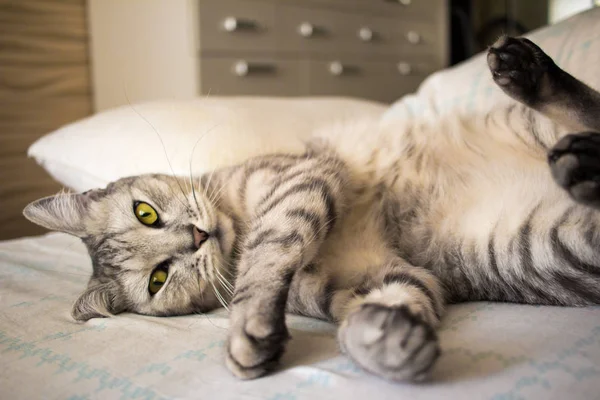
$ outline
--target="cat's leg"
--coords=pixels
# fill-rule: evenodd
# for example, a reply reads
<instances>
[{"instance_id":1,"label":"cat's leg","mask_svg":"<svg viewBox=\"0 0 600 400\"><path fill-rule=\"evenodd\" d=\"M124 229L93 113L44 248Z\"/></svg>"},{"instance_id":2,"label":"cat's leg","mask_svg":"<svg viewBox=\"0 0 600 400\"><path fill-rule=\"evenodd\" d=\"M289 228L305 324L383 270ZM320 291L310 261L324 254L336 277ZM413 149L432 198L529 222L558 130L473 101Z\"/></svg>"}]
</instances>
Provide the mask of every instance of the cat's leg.
<instances>
[{"instance_id":1,"label":"cat's leg","mask_svg":"<svg viewBox=\"0 0 600 400\"><path fill-rule=\"evenodd\" d=\"M296 273L292 281L287 302L287 312L320 319L333 322L340 322L344 315L348 304L353 299L360 293L354 288L339 288L334 284L335 279L330 275L326 268L322 267L319 263L309 263Z\"/></svg>"},{"instance_id":2,"label":"cat's leg","mask_svg":"<svg viewBox=\"0 0 600 400\"><path fill-rule=\"evenodd\" d=\"M395 259L379 269L372 268L376 272L355 288L335 288L327 272L317 264L310 264L295 275L288 301L288 311L318 318L331 320L339 323L338 340L343 352L359 366L367 371L384 378L397 381L418 381L426 378L439 355L439 344L435 330L443 313L444 303L442 288L437 278L428 271L411 265L400 259Z\"/></svg>"},{"instance_id":3,"label":"cat's leg","mask_svg":"<svg viewBox=\"0 0 600 400\"><path fill-rule=\"evenodd\" d=\"M527 39L521 38L502 37L488 51L488 64L496 82L509 96L546 115L557 123L575 131L586 130L590 131L563 136L549 151L548 158L552 174L556 182L568 192L575 201L600 209L600 132L600 94L558 67L537 45Z\"/></svg>"},{"instance_id":4,"label":"cat's leg","mask_svg":"<svg viewBox=\"0 0 600 400\"><path fill-rule=\"evenodd\" d=\"M562 138L553 148L550 152L548 158L552 174L556 182L570 194L572 198L578 202L600 210L600 133L590 132L583 133L570 134Z\"/></svg>"},{"instance_id":5,"label":"cat's leg","mask_svg":"<svg viewBox=\"0 0 600 400\"><path fill-rule=\"evenodd\" d=\"M400 259L396 259L383 268L361 289L365 294L351 300L345 310L338 333L338 339L343 352L362 368L378 376L395 381L420 381L427 378L440 353L438 337L435 330L443 313L444 299L442 287L438 279L425 269L413 266Z\"/></svg>"},{"instance_id":6,"label":"cat's leg","mask_svg":"<svg viewBox=\"0 0 600 400\"><path fill-rule=\"evenodd\" d=\"M231 303L230 330L227 348L227 366L237 376L244 379L250 379L263 375L275 366L283 352L288 333L285 324L285 309L290 285L295 273L313 259L322 243L343 213L348 180L347 172L344 166L338 159L324 157L302 160L294 167L284 171L256 206L249 224L249 232L241 248L234 294Z\"/></svg>"},{"instance_id":7,"label":"cat's leg","mask_svg":"<svg viewBox=\"0 0 600 400\"><path fill-rule=\"evenodd\" d=\"M515 38L504 36L490 47L487 57L487 62L495 82L507 95L547 116L557 123L567 128L572 132L592 130L600 132L600 93L586 85L557 66L552 59L535 44L526 38Z\"/></svg>"}]
</instances>

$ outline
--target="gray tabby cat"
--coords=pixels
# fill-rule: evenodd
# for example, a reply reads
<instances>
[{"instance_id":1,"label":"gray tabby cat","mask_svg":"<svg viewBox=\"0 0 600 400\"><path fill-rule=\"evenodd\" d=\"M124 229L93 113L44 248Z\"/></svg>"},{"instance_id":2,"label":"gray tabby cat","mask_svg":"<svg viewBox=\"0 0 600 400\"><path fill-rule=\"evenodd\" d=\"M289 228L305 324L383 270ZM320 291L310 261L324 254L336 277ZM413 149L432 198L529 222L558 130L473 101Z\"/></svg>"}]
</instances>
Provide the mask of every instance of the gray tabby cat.
<instances>
[{"instance_id":1,"label":"gray tabby cat","mask_svg":"<svg viewBox=\"0 0 600 400\"><path fill-rule=\"evenodd\" d=\"M24 210L26 217L42 226L76 235L86 244L93 261L93 273L87 289L75 303L72 314L78 321L127 311L160 316L204 312L228 303L231 321L226 357L227 366L236 376L246 379L259 377L275 367L289 338L284 319L285 311L338 322L339 346L355 363L373 374L396 381L418 381L426 378L440 353L436 330L447 302L486 300L570 306L600 304L600 158L600 94L563 71L530 40L503 37L489 49L488 64L497 85L520 103L453 128L442 121L390 133L369 129L350 132L319 150L310 150L304 156L268 155L191 180L162 175L148 175L121 179L100 190L40 199ZM586 133L564 135L560 129Z\"/></svg>"}]
</instances>

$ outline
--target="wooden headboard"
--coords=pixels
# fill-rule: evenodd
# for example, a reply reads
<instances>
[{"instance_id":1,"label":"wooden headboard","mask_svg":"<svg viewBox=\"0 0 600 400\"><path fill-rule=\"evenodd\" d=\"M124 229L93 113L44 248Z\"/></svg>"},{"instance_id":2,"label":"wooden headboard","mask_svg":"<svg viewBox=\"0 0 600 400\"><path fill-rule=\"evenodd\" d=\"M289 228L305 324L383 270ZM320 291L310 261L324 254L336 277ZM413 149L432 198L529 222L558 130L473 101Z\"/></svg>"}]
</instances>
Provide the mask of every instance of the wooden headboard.
<instances>
[{"instance_id":1,"label":"wooden headboard","mask_svg":"<svg viewBox=\"0 0 600 400\"><path fill-rule=\"evenodd\" d=\"M88 55L88 39L85 0L0 0L0 227L0 240L36 234L44 231L25 220L21 213L24 206L34 199L57 192L61 188L32 160L27 158L26 153L28 146L42 135L59 127L64 124L89 115L92 111Z\"/></svg>"}]
</instances>

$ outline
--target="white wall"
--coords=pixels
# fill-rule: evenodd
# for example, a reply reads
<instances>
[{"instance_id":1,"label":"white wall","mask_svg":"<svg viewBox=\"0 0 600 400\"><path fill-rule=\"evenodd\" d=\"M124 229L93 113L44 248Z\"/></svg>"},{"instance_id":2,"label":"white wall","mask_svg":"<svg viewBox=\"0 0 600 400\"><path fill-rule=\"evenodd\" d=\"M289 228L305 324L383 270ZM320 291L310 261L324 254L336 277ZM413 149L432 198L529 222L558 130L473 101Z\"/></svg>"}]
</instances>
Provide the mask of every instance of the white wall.
<instances>
[{"instance_id":1,"label":"white wall","mask_svg":"<svg viewBox=\"0 0 600 400\"><path fill-rule=\"evenodd\" d=\"M198 68L197 5L195 0L88 0L88 14L90 38L90 49L94 107L98 111L119 105L127 104L126 93L131 103L142 100L165 98L186 99L195 97L198 93L199 77ZM153 82L149 86L146 82Z\"/></svg>"},{"instance_id":2,"label":"white wall","mask_svg":"<svg viewBox=\"0 0 600 400\"><path fill-rule=\"evenodd\" d=\"M567 18L582 11L592 8L595 0L550 0L549 19L549 23L555 23L559 21Z\"/></svg>"}]
</instances>

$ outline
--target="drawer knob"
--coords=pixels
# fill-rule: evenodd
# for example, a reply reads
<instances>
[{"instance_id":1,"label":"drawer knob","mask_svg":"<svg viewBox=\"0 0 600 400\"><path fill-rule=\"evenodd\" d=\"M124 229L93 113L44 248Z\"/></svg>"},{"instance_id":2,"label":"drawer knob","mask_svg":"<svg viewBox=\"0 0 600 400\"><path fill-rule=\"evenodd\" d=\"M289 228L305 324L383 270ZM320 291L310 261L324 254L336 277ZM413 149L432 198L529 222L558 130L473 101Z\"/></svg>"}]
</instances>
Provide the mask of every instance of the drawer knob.
<instances>
[{"instance_id":1,"label":"drawer knob","mask_svg":"<svg viewBox=\"0 0 600 400\"><path fill-rule=\"evenodd\" d=\"M413 44L417 44L421 42L421 36L418 32L414 31L409 31L406 36L407 39L409 43Z\"/></svg>"},{"instance_id":2,"label":"drawer knob","mask_svg":"<svg viewBox=\"0 0 600 400\"><path fill-rule=\"evenodd\" d=\"M232 70L233 74L239 77L245 77L251 74L256 75L271 75L275 73L277 69L276 65L266 62L251 62L244 60L240 60L233 63Z\"/></svg>"},{"instance_id":3,"label":"drawer knob","mask_svg":"<svg viewBox=\"0 0 600 400\"><path fill-rule=\"evenodd\" d=\"M303 37L307 38L313 36L313 35L315 31L315 27L309 22L302 22L298 27L298 33Z\"/></svg>"},{"instance_id":4,"label":"drawer knob","mask_svg":"<svg viewBox=\"0 0 600 400\"><path fill-rule=\"evenodd\" d=\"M236 76L243 77L248 75L249 70L249 66L248 62L241 60L235 63L233 67L233 71Z\"/></svg>"},{"instance_id":5,"label":"drawer knob","mask_svg":"<svg viewBox=\"0 0 600 400\"><path fill-rule=\"evenodd\" d=\"M245 29L251 30L252 29L256 29L257 25L256 22L248 19L243 19L231 16L224 19L222 25L224 30L228 32L233 32Z\"/></svg>"},{"instance_id":6,"label":"drawer knob","mask_svg":"<svg viewBox=\"0 0 600 400\"><path fill-rule=\"evenodd\" d=\"M412 68L410 64L406 62L400 62L397 64L397 68L400 74L404 76L408 75L412 72Z\"/></svg>"},{"instance_id":7,"label":"drawer knob","mask_svg":"<svg viewBox=\"0 0 600 400\"><path fill-rule=\"evenodd\" d=\"M371 41L374 37L374 33L370 28L366 27L361 27L358 32L358 36L362 41L367 42Z\"/></svg>"},{"instance_id":8,"label":"drawer knob","mask_svg":"<svg viewBox=\"0 0 600 400\"><path fill-rule=\"evenodd\" d=\"M412 0L385 0L383 1L389 2L398 3L402 5L407 6L411 4Z\"/></svg>"},{"instance_id":9,"label":"drawer knob","mask_svg":"<svg viewBox=\"0 0 600 400\"><path fill-rule=\"evenodd\" d=\"M329 70L331 74L335 76L339 76L343 74L344 72L344 65L339 61L334 61L329 64Z\"/></svg>"}]
</instances>

